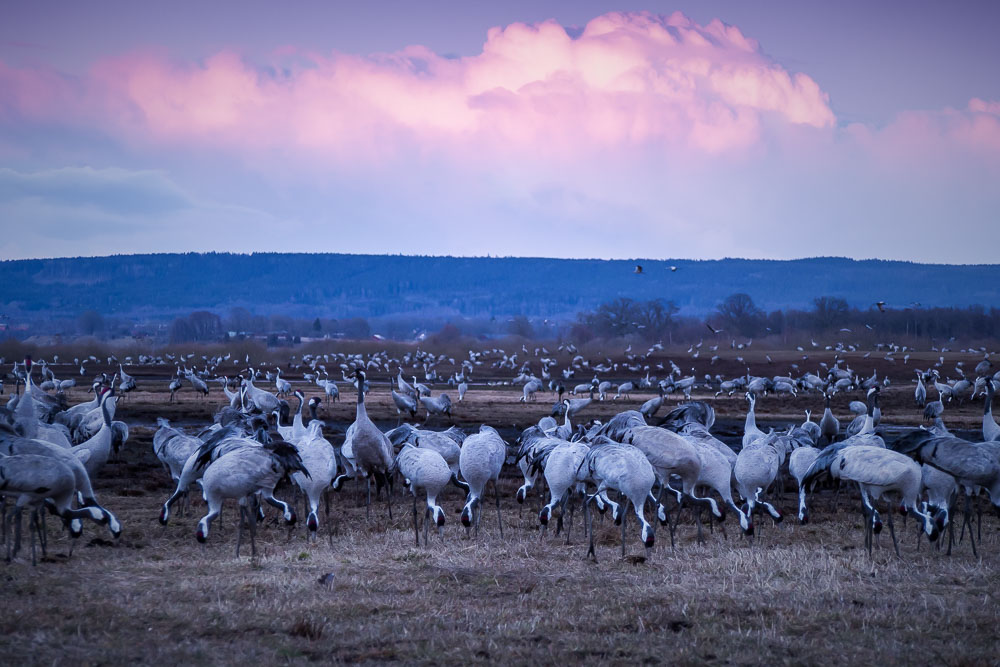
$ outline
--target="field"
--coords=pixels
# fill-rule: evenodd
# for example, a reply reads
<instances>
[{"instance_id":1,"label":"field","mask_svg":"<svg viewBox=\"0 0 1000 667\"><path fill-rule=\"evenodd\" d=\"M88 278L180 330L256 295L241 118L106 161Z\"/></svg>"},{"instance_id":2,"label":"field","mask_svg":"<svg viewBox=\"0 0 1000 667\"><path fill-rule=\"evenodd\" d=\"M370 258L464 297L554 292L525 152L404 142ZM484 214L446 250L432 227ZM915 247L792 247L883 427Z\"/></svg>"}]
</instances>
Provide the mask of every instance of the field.
<instances>
[{"instance_id":1,"label":"field","mask_svg":"<svg viewBox=\"0 0 1000 667\"><path fill-rule=\"evenodd\" d=\"M666 528L657 530L657 545L648 559L639 543L634 518L627 526L627 558L620 558L620 532L608 516L596 518L597 563L587 559L580 511L574 518L569 540L539 531L537 490L522 507L513 500L521 475L509 467L500 483L504 537L499 536L491 498L485 505L479 537L468 537L458 520L463 495L452 487L440 501L450 515L441 538L432 533L428 546L414 546L411 500L396 488L391 522L381 501L366 520L361 489L349 483L342 493L332 493L329 518L321 512L319 538L310 542L301 523L292 530L269 522L257 534L258 557L234 556L237 512L228 505L205 547L194 541L194 530L205 504L194 500L190 513L161 528L155 517L173 485L151 452L152 426L158 415L185 426L206 425L223 398L217 384L205 400L184 389L177 404L167 405L166 382L171 368L132 368L140 388L120 405L118 418L130 423L131 435L120 461L109 463L96 483L99 498L125 525L121 538L114 541L104 529L88 524L69 558L69 539L49 520L49 556L33 568L26 548L12 564L0 565L0 652L7 664L309 662L556 662L784 663L861 662L979 664L996 662L995 629L999 620L998 521L990 511L983 514L980 557L973 557L966 537L950 555L917 537L915 522L896 517L902 557L896 558L887 530L881 534L870 559L865 549L857 494L842 492L835 512L831 490L815 495L811 524L795 526L793 485L776 503L789 517L781 526L759 518L756 538L744 539L731 517L698 542L694 518L685 511L673 551ZM515 388L475 385L455 411L455 423L469 431L489 422L509 437L550 411L553 395L540 393L537 403L521 404ZM886 429L919 424L909 379L936 354L887 367L894 384L883 392ZM815 394L793 398L765 397L758 406L760 423L774 426L802 421L805 408L821 414L823 401ZM735 396L717 399L718 434L729 441L740 434L746 403ZM353 418L354 406L347 385L340 385L345 399L320 410L335 444ZM369 411L382 428L396 425L384 381L369 396ZM945 421L956 428L975 429L981 418L981 401L960 408L947 406ZM650 394L635 393L630 401L593 405L586 418L607 417L624 408L637 408ZM853 396L837 398L834 407L843 424ZM864 377L872 372L859 357L851 362ZM71 391L71 403L87 399L83 388ZM780 368L796 356L771 354ZM493 379L511 379L512 371L493 371ZM754 372L769 372L758 358ZM742 371L733 361L728 375Z\"/></svg>"}]
</instances>

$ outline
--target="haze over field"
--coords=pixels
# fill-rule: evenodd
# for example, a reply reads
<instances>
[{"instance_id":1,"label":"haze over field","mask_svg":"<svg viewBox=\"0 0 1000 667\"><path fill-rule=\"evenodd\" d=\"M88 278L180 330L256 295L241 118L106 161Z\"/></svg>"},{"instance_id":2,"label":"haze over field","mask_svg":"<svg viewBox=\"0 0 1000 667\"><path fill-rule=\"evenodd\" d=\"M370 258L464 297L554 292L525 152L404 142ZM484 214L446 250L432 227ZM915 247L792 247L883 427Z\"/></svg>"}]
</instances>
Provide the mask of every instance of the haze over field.
<instances>
[{"instance_id":1,"label":"haze over field","mask_svg":"<svg viewBox=\"0 0 1000 667\"><path fill-rule=\"evenodd\" d=\"M863 2L657 2L617 5L588 0L569 3L393 3L176 3L152 7L130 3L18 3L5 10L0 33L0 258L18 258L177 251L282 251L577 257L786 258L835 255L952 263L993 263L1000 236L1000 93L997 3Z\"/></svg>"}]
</instances>

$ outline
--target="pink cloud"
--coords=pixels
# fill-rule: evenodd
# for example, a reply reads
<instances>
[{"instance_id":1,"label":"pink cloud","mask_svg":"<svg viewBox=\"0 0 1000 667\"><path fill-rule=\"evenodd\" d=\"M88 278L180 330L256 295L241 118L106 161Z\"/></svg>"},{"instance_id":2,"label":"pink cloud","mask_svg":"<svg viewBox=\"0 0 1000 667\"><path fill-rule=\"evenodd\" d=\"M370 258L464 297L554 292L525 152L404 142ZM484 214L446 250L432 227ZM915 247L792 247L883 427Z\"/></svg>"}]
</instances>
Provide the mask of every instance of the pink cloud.
<instances>
[{"instance_id":1,"label":"pink cloud","mask_svg":"<svg viewBox=\"0 0 1000 667\"><path fill-rule=\"evenodd\" d=\"M828 130L836 122L826 95L810 76L789 72L763 55L755 41L717 19L702 27L681 14L663 17L645 13L610 13L593 19L575 39L554 21L490 29L480 54L457 59L444 58L418 45L393 53L364 57L347 54L303 54L284 47L268 63L249 63L233 52L220 52L199 63L175 62L156 54L132 54L98 62L77 91L49 73L0 67L0 107L31 119L87 120L108 133L145 143L219 146L237 152L248 150L295 151L343 162L380 160L398 155L399 150L481 156L539 154L569 161L596 151L634 147L708 154L742 151L763 141L768 126L787 124Z\"/></svg>"},{"instance_id":2,"label":"pink cloud","mask_svg":"<svg viewBox=\"0 0 1000 667\"><path fill-rule=\"evenodd\" d=\"M965 110L949 108L933 111L906 111L899 114L882 129L860 124L852 124L846 128L845 135L852 145L860 148L867 154L881 160L884 164L907 171L942 169L961 167L970 168L981 165L1000 166L1000 102L973 98Z\"/></svg>"}]
</instances>

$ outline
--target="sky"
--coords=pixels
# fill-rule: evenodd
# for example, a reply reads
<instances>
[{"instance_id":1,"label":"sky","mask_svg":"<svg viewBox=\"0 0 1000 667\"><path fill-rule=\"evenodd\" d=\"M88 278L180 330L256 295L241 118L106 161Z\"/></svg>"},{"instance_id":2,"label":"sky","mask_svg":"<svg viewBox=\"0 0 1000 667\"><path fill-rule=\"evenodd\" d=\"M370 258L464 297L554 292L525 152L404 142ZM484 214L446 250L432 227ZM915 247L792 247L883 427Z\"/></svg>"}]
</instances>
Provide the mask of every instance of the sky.
<instances>
[{"instance_id":1,"label":"sky","mask_svg":"<svg viewBox=\"0 0 1000 667\"><path fill-rule=\"evenodd\" d=\"M662 2L335 2L46 2L5 4L0 29L0 259L149 252L274 251L628 258L791 258L829 255L942 263L997 263L1000 227L1000 2L717 0Z\"/></svg>"}]
</instances>

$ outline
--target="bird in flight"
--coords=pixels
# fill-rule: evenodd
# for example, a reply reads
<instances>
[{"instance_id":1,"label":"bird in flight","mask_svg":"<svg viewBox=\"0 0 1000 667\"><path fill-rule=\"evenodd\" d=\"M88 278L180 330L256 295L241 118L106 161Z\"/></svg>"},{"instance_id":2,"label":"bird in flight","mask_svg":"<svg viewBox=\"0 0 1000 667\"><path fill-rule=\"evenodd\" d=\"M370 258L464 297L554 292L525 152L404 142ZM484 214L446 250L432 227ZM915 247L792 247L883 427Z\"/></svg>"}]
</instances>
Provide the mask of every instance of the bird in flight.
<instances>
[{"instance_id":1,"label":"bird in flight","mask_svg":"<svg viewBox=\"0 0 1000 667\"><path fill-rule=\"evenodd\" d=\"M706 325L709 330L714 334L718 334L724 332L724 330L722 329L716 329L706 322Z\"/></svg>"},{"instance_id":2,"label":"bird in flight","mask_svg":"<svg viewBox=\"0 0 1000 667\"><path fill-rule=\"evenodd\" d=\"M880 301L875 303L879 310L884 313L885 311L886 302L882 301Z\"/></svg>"}]
</instances>

